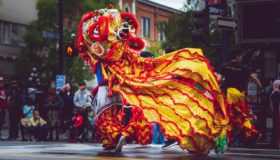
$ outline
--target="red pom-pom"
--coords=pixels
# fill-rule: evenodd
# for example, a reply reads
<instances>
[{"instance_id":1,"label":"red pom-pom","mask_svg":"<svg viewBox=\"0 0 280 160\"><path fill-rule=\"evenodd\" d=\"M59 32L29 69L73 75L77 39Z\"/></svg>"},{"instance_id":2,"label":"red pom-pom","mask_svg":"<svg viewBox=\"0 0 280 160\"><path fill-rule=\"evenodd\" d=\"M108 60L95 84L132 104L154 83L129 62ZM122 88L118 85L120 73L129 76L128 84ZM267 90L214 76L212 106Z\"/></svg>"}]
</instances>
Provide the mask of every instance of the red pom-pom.
<instances>
[{"instance_id":1,"label":"red pom-pom","mask_svg":"<svg viewBox=\"0 0 280 160\"><path fill-rule=\"evenodd\" d=\"M139 26L138 22L136 18L133 14L129 13L128 13L124 12L126 13L121 13L121 18L130 23L132 23L132 24L135 29L135 31L136 33Z\"/></svg>"},{"instance_id":2,"label":"red pom-pom","mask_svg":"<svg viewBox=\"0 0 280 160\"><path fill-rule=\"evenodd\" d=\"M78 47L78 49L82 47L84 46L80 44L84 44L84 39L82 33L83 35L83 29L82 31L83 25L83 23L91 18L95 17L94 16L94 12L89 12L85 14L82 16L82 18L80 22L79 21L78 29L78 33L76 37L76 41L75 44L77 49Z\"/></svg>"},{"instance_id":3,"label":"red pom-pom","mask_svg":"<svg viewBox=\"0 0 280 160\"><path fill-rule=\"evenodd\" d=\"M131 37L128 39L128 43L127 41L129 48L130 48L134 50L138 51L142 50L145 46L145 45L144 41L140 38L136 37Z\"/></svg>"},{"instance_id":4,"label":"red pom-pom","mask_svg":"<svg viewBox=\"0 0 280 160\"><path fill-rule=\"evenodd\" d=\"M100 17L98 21L98 22L94 23L89 27L88 32L88 33L90 37L93 41L104 41L108 39L109 32L109 28L108 19L107 17ZM94 31L96 28L97 27L98 27L97 30L98 28L98 32L99 34L98 35L94 35Z\"/></svg>"}]
</instances>

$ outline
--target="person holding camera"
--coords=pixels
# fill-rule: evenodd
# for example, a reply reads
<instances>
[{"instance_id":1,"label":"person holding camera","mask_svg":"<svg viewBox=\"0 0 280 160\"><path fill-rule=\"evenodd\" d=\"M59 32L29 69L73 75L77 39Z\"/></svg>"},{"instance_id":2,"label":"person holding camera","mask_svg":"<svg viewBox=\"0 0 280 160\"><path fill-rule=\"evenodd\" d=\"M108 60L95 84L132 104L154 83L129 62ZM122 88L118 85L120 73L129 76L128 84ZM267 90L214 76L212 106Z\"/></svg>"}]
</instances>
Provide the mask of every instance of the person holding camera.
<instances>
[{"instance_id":1,"label":"person holding camera","mask_svg":"<svg viewBox=\"0 0 280 160\"><path fill-rule=\"evenodd\" d=\"M250 107L246 103L246 96L247 86L250 78L259 86L261 87L261 84L256 75L257 74L251 74L248 67L242 64L243 58L243 53L240 49L236 49L231 52L230 57L230 61L223 64L221 68L221 73L225 80L226 96L228 105L228 109L230 124L229 130L230 138L230 144L241 141L247 145L251 145L256 141L260 134L255 128L253 124L250 121L251 116L249 112ZM239 145L238 143L235 144Z\"/></svg>"}]
</instances>

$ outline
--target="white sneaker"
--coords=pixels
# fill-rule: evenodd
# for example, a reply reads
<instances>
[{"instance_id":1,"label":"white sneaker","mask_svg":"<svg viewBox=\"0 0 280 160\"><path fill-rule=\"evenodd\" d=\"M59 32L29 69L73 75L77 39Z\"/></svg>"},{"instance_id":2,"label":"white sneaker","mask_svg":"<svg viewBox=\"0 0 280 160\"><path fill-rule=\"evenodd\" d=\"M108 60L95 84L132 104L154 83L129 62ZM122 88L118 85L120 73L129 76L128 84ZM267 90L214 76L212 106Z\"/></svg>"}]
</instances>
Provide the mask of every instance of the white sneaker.
<instances>
[{"instance_id":1,"label":"white sneaker","mask_svg":"<svg viewBox=\"0 0 280 160\"><path fill-rule=\"evenodd\" d=\"M126 144L125 137L123 136L122 135L119 139L118 143L115 149L115 152L121 152L122 147Z\"/></svg>"}]
</instances>

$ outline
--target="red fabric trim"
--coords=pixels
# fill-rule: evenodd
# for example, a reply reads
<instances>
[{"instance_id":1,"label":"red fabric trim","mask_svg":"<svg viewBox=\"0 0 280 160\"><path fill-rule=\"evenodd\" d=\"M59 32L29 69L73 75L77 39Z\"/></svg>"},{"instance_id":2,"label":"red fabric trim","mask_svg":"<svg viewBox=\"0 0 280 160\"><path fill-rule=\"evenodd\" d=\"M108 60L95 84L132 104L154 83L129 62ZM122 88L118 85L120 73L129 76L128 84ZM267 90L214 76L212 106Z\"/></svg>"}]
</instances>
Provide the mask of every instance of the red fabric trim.
<instances>
[{"instance_id":1,"label":"red fabric trim","mask_svg":"<svg viewBox=\"0 0 280 160\"><path fill-rule=\"evenodd\" d=\"M196 75L202 80L207 83L207 85L196 81L196 83L197 83L203 87L205 89L206 89L205 85L211 89L207 91L213 95L213 97L217 97L218 95L224 98L224 97L223 93L219 90L214 90L210 82L206 80L204 80L202 75L200 73L192 71L192 70L184 68L176 68L178 69L174 69L171 73L177 71L175 70L180 70L189 72ZM209 69L211 69L208 62L206 58L202 56L197 53L192 53L188 51L190 50L184 49L180 51L179 51L175 54L178 54L174 56L174 60L175 59L181 58L180 57L179 53L187 51L188 52L192 55L196 55L197 57L198 58L205 62ZM225 113L221 112L224 113L220 116L224 119L228 113L227 110L226 105L224 100L225 109ZM169 63L165 66L167 66L173 61L169 60L162 60ZM197 58L195 58L183 58L187 60L193 60ZM218 108L221 108L221 105L217 103L216 102ZM191 77L187 78L194 81L196 80ZM157 72L154 71L155 73L159 73L159 75L161 71ZM144 81L148 79L150 77L147 77L147 78L142 81ZM135 55L131 53L130 51L130 55ZM119 71L117 68L115 71ZM214 77L216 78L215 74ZM213 73L213 71L210 72ZM134 62L133 60L132 62ZM126 72L125 74L127 74Z\"/></svg>"},{"instance_id":2,"label":"red fabric trim","mask_svg":"<svg viewBox=\"0 0 280 160\"><path fill-rule=\"evenodd\" d=\"M149 83L152 85L160 89L162 88L171 89L169 90L174 90L178 91L184 95L188 96L189 98L194 100L197 104L199 104L197 100L195 100L190 96L186 94L185 94L179 90L177 89L173 89L166 87L159 87L153 84L154 83ZM217 103L213 100L210 99L206 96L200 91L198 92L202 93L201 95L205 97L211 101L216 105L215 108L220 107L220 105L217 106ZM175 79L173 80L176 81L185 85L187 85L191 87L192 87L194 86L190 85L189 84L179 80ZM201 106L200 106L202 109L206 111L214 117L214 115L209 112L210 111L205 108ZM172 77L178 76L178 74L173 74L172 72L167 74L170 75ZM206 89L204 90L207 90L214 98L215 94L214 93ZM121 73L119 69L118 71L117 67L115 71L120 74L123 75L125 74L123 73ZM191 79L187 77L182 76L183 78L194 81L194 79ZM163 76L162 78L155 78L158 80L163 79L167 76ZM221 118L225 119L223 118L225 117L219 114ZM198 91L197 89L194 90ZM142 82L144 82L143 80ZM170 95L169 97L171 97Z\"/></svg>"},{"instance_id":3,"label":"red fabric trim","mask_svg":"<svg viewBox=\"0 0 280 160\"><path fill-rule=\"evenodd\" d=\"M78 25L78 34L76 38L75 45L79 52L81 52L81 50L84 46L83 29L82 31L83 26L83 23L91 18L95 17L94 16L94 12L89 12L85 14L84 14L81 19L81 20ZM85 53L84 51L83 53Z\"/></svg>"},{"instance_id":4,"label":"red fabric trim","mask_svg":"<svg viewBox=\"0 0 280 160\"><path fill-rule=\"evenodd\" d=\"M155 99L159 98L155 95L153 96L154 95L143 94L137 93L139 94L136 94L138 100L140 103L140 99L139 101L138 96L148 96L152 98L156 104L160 104L164 105L164 106L169 108L178 116L182 119L189 122L190 126L192 129L193 130L195 129L192 126L190 121L186 118L179 115L174 108L172 108L168 105L162 102L159 102ZM191 110L188 105L181 103L176 103L174 99L173 99L171 95L167 94L165 95L167 95L172 99L173 103L173 104L177 105L181 105L186 107L192 115L193 117L200 118L200 119L205 121L207 127L211 134L211 135L216 136L220 133L218 133L214 134L211 128L212 127L209 127L208 121L204 118L198 115L194 114ZM213 125L215 125L214 120L214 115L210 114L211 117L212 115L213 121ZM131 94L135 95L134 93L137 91L133 91L135 92L133 93L124 92L127 94ZM141 104L140 105L141 107L145 107ZM208 110L204 110L207 111L210 113ZM199 103L198 106L200 106ZM193 101L195 102L194 99ZM131 90L133 90L132 88Z\"/></svg>"},{"instance_id":5,"label":"red fabric trim","mask_svg":"<svg viewBox=\"0 0 280 160\"><path fill-rule=\"evenodd\" d=\"M194 134L201 136L201 137L205 137L208 141L214 145L215 143L216 142L205 134L197 133L198 132L193 132L189 134L183 134L181 130L175 122L174 124L174 122L162 119L162 117L158 112L156 109L147 107L143 107L140 103L141 107L151 110L154 110L159 115L160 119L160 121L167 123L172 123L177 129L180 133L180 137L178 137L176 136L172 136L166 133L165 130L161 124L157 122L152 122L148 121L145 117L144 119L149 122L152 123L158 123L163 129L164 134L167 139L172 139L176 138L179 142L180 145L181 143L180 138L181 137L185 137L189 138L193 141L195 146L197 147L195 148L200 148L198 144L200 144L194 139L193 135L196 135ZM114 90L114 92L119 93L121 96L123 100L124 98L121 92ZM195 150L192 152L196 152L201 153L201 150ZM136 107L140 109L142 109L137 106L132 106L135 107Z\"/></svg>"}]
</instances>

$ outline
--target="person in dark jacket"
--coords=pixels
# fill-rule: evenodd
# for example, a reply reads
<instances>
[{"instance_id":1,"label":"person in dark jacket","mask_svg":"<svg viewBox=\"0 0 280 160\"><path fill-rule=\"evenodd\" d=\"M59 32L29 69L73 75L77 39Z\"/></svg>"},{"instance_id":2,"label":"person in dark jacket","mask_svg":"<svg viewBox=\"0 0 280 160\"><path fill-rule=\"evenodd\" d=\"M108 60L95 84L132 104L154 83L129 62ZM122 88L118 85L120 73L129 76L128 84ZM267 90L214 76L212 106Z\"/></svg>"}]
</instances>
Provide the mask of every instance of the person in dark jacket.
<instances>
[{"instance_id":1,"label":"person in dark jacket","mask_svg":"<svg viewBox=\"0 0 280 160\"><path fill-rule=\"evenodd\" d=\"M229 133L230 137L229 142L230 145L239 145L239 142L241 142L245 145L253 145L257 141L261 134L256 130L255 126L251 123L249 119L251 115L249 114L250 106L246 104L246 96L245 91L246 93L248 83L250 79L257 84L260 89L262 86L259 80L256 75L257 74L250 73L249 67L243 64L243 53L240 49L236 49L231 52L230 57L230 61L223 64L221 68L221 73L225 79L225 83L227 104L227 108L229 116L230 123L229 124L231 127Z\"/></svg>"},{"instance_id":2,"label":"person in dark jacket","mask_svg":"<svg viewBox=\"0 0 280 160\"><path fill-rule=\"evenodd\" d=\"M279 113L280 105L280 80L275 80L273 84L273 90L271 94L271 108L273 112L273 123L272 140L272 147L275 149L279 149L280 139L280 111Z\"/></svg>"},{"instance_id":3,"label":"person in dark jacket","mask_svg":"<svg viewBox=\"0 0 280 160\"><path fill-rule=\"evenodd\" d=\"M59 93L59 95L62 99L63 100L62 111L62 115L61 119L62 121L62 125L63 125L67 122L72 118L72 111L74 107L73 100L74 96L72 91L71 93L71 86L68 82L61 90Z\"/></svg>"},{"instance_id":4,"label":"person in dark jacket","mask_svg":"<svg viewBox=\"0 0 280 160\"><path fill-rule=\"evenodd\" d=\"M2 140L1 134L1 130L3 125L5 121L5 113L8 107L7 103L7 99L6 92L4 88L4 79L1 75L0 78L0 140Z\"/></svg>"},{"instance_id":5,"label":"person in dark jacket","mask_svg":"<svg viewBox=\"0 0 280 160\"><path fill-rule=\"evenodd\" d=\"M60 108L62 104L62 99L56 94L55 89L50 88L47 96L45 100L45 104L44 105L48 112L48 116L49 132L49 136L48 140L53 141L53 134L55 130L56 135L55 140L58 141L59 139L59 119L60 121L59 112Z\"/></svg>"},{"instance_id":6,"label":"person in dark jacket","mask_svg":"<svg viewBox=\"0 0 280 160\"><path fill-rule=\"evenodd\" d=\"M22 111L21 107L21 103L20 90L16 81L13 81L11 85L11 87L10 96L8 97L9 107L9 125L10 123L9 130L9 135L8 140L14 140L18 138L19 129L19 125L21 116L21 111Z\"/></svg>"}]
</instances>

